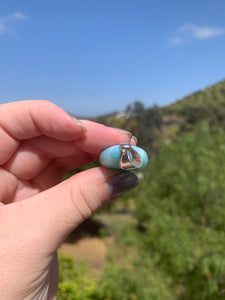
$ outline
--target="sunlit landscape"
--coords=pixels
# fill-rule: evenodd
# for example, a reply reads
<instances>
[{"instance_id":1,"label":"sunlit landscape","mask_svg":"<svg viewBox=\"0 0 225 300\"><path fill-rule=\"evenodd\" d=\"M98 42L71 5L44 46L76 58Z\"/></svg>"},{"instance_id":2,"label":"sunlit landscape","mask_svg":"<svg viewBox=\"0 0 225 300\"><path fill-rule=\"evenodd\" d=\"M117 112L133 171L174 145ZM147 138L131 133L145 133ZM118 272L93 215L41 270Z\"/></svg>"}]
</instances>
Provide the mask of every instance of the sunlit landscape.
<instances>
[{"instance_id":1,"label":"sunlit landscape","mask_svg":"<svg viewBox=\"0 0 225 300\"><path fill-rule=\"evenodd\" d=\"M139 128L143 135L138 144L148 150L151 156L151 164L141 172L139 187L101 210L71 235L69 239L62 246L60 251L61 271L60 276L59 299L166 299L225 299L225 227L224 223L225 215L224 205L225 201L225 137L224 133L225 107L225 81L217 84L166 107L145 108L139 101L127 107L130 117L113 115L103 116L99 119L106 124L116 126L120 125L128 130L135 129L137 136Z\"/></svg>"}]
</instances>

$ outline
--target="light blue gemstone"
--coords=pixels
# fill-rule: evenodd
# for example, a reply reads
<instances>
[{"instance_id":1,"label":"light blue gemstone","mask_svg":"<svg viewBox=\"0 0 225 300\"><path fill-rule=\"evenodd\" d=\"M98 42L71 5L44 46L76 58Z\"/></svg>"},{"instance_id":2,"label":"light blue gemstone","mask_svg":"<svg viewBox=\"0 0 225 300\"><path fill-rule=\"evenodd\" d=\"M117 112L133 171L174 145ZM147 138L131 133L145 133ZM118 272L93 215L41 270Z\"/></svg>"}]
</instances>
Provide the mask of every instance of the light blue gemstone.
<instances>
[{"instance_id":1,"label":"light blue gemstone","mask_svg":"<svg viewBox=\"0 0 225 300\"><path fill-rule=\"evenodd\" d=\"M108 168L119 169L120 169L119 161L121 156L120 145L116 145L108 148L103 151L100 156L100 161L101 165ZM148 156L146 152L142 149L136 146L132 146L133 150L134 150L139 154L142 159L142 164L140 168L137 169L143 169L148 163Z\"/></svg>"}]
</instances>

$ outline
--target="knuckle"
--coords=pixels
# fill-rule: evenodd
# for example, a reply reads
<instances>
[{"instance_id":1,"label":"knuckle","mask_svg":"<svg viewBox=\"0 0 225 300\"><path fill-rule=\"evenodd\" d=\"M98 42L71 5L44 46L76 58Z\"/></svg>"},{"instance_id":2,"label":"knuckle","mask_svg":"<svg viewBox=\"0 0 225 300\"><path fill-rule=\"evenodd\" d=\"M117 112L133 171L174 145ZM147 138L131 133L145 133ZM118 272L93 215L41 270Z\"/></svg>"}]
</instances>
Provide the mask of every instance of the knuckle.
<instances>
[{"instance_id":1,"label":"knuckle","mask_svg":"<svg viewBox=\"0 0 225 300\"><path fill-rule=\"evenodd\" d=\"M78 183L75 184L77 185L71 184L71 190L70 195L71 193L71 198L72 204L76 211L78 213L82 220L83 221L89 217L93 214L93 210L90 205L89 202L89 195L82 185Z\"/></svg>"}]
</instances>

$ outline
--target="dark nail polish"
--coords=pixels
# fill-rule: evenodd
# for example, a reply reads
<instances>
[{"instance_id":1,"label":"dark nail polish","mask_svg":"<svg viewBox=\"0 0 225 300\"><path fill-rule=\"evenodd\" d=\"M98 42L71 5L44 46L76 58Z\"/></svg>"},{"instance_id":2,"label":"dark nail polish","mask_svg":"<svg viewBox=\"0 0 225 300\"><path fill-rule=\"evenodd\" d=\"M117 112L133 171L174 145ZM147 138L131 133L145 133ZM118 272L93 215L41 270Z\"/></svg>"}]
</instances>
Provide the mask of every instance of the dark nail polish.
<instances>
[{"instance_id":1,"label":"dark nail polish","mask_svg":"<svg viewBox=\"0 0 225 300\"><path fill-rule=\"evenodd\" d=\"M138 177L132 173L130 172L125 172L123 173L118 175L110 179L106 184L111 193L114 198L118 197L129 191L138 185Z\"/></svg>"}]
</instances>

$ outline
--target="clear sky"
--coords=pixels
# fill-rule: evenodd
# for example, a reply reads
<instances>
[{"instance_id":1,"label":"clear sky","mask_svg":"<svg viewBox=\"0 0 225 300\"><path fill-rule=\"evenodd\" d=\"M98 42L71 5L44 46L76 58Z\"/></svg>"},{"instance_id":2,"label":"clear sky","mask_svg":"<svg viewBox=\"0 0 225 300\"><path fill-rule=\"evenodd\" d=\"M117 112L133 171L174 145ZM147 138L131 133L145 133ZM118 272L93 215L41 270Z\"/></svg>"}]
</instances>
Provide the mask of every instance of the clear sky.
<instances>
[{"instance_id":1,"label":"clear sky","mask_svg":"<svg viewBox=\"0 0 225 300\"><path fill-rule=\"evenodd\" d=\"M171 0L165 1L151 0L8 0L0 2L0 103L25 99L47 99L54 102L68 111L77 115L92 116L125 109L127 105L136 100L140 100L148 107L156 104L161 106L171 103L180 98L197 90L202 89L225 78L225 0Z\"/></svg>"}]
</instances>

